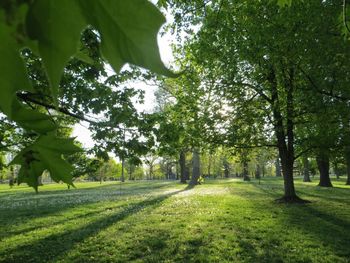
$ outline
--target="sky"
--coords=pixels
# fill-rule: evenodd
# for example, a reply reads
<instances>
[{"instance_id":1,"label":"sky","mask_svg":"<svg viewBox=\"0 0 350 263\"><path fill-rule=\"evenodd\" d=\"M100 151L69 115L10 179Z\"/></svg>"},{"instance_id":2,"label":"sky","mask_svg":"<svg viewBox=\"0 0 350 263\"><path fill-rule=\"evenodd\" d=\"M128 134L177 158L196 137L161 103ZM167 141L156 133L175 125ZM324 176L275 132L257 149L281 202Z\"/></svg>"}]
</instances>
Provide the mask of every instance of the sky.
<instances>
[{"instance_id":1,"label":"sky","mask_svg":"<svg viewBox=\"0 0 350 263\"><path fill-rule=\"evenodd\" d=\"M145 94L144 104L140 104L136 105L136 109L141 112L144 111L148 112L152 110L155 104L155 98L154 94L156 87L152 86L148 86L147 84L138 81L130 84L133 88L144 90ZM171 46L171 42L175 41L173 36L169 33L167 33L162 36L158 35L158 41L159 49L162 60L167 67L174 59L172 55ZM94 145L91 135L90 131L88 130L88 126L89 126L87 122L80 122L74 126L73 134L72 136L82 143L84 148L90 148ZM171 18L167 15L167 23Z\"/></svg>"}]
</instances>

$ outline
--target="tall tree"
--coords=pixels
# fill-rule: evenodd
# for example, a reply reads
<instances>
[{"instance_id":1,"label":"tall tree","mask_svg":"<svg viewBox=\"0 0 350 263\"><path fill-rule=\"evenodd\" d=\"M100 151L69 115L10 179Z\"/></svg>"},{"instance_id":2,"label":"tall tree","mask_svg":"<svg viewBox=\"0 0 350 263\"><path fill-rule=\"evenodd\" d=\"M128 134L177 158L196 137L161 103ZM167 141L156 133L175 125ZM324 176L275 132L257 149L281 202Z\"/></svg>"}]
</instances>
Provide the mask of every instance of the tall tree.
<instances>
[{"instance_id":1,"label":"tall tree","mask_svg":"<svg viewBox=\"0 0 350 263\"><path fill-rule=\"evenodd\" d=\"M282 168L284 183L284 195L281 201L292 202L302 202L296 194L293 177L293 170L294 160L305 151L296 146L300 142L297 134L298 128L302 123L305 112L309 112L309 99L316 94L322 94L333 95L327 82L331 79L330 73L321 68L335 69L337 61L348 65L348 54L349 45L343 42L341 35L336 30L338 9L335 1L313 2L304 3L295 0L289 8L280 8L272 1L262 1L251 3L244 1L210 1L210 4L199 1L186 2L180 1L170 1L173 6L177 24L184 32L199 31L195 36L187 36L184 42L185 48L194 62L192 66L199 65L204 68L202 79L214 79L214 89L217 95L231 102L233 112L245 103L252 102L253 107L250 123L257 124L262 123L264 137L274 141L278 149ZM326 85L320 89L315 84L315 79ZM318 55L321 48L327 55L326 59ZM340 59L337 58L336 47L341 50ZM244 127L250 127L246 119ZM254 119L254 114L258 113L259 118ZM309 26L300 27L301 24ZM336 74L345 72L341 70ZM329 61L331 66L327 66Z\"/></svg>"}]
</instances>

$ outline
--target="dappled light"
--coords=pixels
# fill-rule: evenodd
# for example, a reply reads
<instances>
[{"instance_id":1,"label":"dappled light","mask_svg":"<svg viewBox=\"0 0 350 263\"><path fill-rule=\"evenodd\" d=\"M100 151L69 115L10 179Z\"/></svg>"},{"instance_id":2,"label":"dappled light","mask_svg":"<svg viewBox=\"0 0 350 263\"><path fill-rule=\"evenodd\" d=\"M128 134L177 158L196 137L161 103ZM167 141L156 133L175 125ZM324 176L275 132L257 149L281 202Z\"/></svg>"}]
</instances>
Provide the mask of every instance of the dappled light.
<instances>
[{"instance_id":1,"label":"dappled light","mask_svg":"<svg viewBox=\"0 0 350 263\"><path fill-rule=\"evenodd\" d=\"M213 261L222 258L232 261L252 262L293 261L309 261L316 262L320 259L335 262L345 262L350 255L347 248L349 243L350 215L348 203L341 189L333 189L332 196L337 205L327 202L328 192L319 193L315 186L297 182L303 197L312 200L312 204L304 205L275 205L274 198L279 195L281 180L269 178L260 184L255 180L243 184L237 180L210 181L193 189L186 189L185 185L160 181L128 183L122 187L122 195L116 183L101 186L93 183L85 184L85 188L72 190L62 190L63 186L45 186L45 192L36 206L31 204L38 196L33 193L24 193L18 190L15 196L20 198L22 194L26 195L27 202L22 202L20 206L9 208L6 204L6 195L1 195L0 217L1 227L0 259L5 262L45 262L49 260L70 262L95 260L100 261L129 261L139 259L146 261L157 261L161 259L170 259L176 261L208 260ZM59 195L67 206L57 206L51 202ZM73 204L70 199L85 200ZM2 186L0 193L4 191Z\"/></svg>"}]
</instances>

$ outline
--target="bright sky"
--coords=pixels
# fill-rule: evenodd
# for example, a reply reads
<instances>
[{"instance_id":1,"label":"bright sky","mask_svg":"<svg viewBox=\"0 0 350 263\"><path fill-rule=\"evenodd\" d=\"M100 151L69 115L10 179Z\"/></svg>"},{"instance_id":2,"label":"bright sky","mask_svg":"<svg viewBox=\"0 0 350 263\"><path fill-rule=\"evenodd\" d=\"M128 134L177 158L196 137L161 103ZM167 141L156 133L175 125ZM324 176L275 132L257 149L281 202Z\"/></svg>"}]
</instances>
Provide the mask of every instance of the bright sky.
<instances>
[{"instance_id":1,"label":"bright sky","mask_svg":"<svg viewBox=\"0 0 350 263\"><path fill-rule=\"evenodd\" d=\"M145 91L145 95L144 104L140 105L136 105L137 110L141 112L142 111L151 111L155 104L155 98L154 93L156 88L153 86L149 86L144 83L136 82L131 84L135 89L141 89ZM158 35L158 43L162 60L166 66L169 66L173 59L172 53L170 45L174 40L173 36L168 33L162 36ZM88 123L82 122L74 126L73 137L76 137L78 141L82 143L84 148L89 148L93 146L93 141L91 138L91 134L88 128Z\"/></svg>"}]
</instances>

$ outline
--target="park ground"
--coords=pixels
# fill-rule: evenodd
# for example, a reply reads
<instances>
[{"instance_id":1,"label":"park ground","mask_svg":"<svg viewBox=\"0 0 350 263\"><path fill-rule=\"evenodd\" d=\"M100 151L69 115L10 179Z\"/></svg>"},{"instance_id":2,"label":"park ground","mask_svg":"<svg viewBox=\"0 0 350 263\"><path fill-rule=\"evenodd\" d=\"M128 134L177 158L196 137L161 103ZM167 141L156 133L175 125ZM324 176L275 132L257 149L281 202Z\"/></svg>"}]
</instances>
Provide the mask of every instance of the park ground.
<instances>
[{"instance_id":1,"label":"park ground","mask_svg":"<svg viewBox=\"0 0 350 263\"><path fill-rule=\"evenodd\" d=\"M32 189L24 186L17 186L11 189L6 185L0 185L0 262L255 262L350 262L350 187L345 185L345 180L333 181L335 188L321 188L316 185L316 177L313 183L303 183L300 179L296 179L296 186L299 196L312 202L307 204L278 204L274 200L282 196L282 179L264 178L259 185L259 181L244 182L240 179L214 180L207 180L204 184L191 188L173 181L127 182L122 185L118 182L94 183L76 183L77 188L68 190L64 184L44 185L37 195Z\"/></svg>"}]
</instances>

